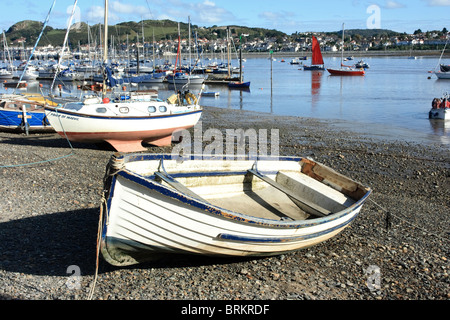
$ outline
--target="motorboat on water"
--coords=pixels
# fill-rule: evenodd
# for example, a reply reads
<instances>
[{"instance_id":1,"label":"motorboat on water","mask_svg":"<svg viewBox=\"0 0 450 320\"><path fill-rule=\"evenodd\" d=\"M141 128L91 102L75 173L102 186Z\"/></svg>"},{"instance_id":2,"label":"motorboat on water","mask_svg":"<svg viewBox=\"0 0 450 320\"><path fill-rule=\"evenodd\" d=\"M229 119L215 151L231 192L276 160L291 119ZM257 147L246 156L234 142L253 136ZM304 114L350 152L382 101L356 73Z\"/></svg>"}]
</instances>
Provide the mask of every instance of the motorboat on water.
<instances>
[{"instance_id":1,"label":"motorboat on water","mask_svg":"<svg viewBox=\"0 0 450 320\"><path fill-rule=\"evenodd\" d=\"M432 107L429 112L429 118L432 119L437 119L450 120L450 96L448 93L444 94L442 98L434 98L432 102Z\"/></svg>"}]
</instances>

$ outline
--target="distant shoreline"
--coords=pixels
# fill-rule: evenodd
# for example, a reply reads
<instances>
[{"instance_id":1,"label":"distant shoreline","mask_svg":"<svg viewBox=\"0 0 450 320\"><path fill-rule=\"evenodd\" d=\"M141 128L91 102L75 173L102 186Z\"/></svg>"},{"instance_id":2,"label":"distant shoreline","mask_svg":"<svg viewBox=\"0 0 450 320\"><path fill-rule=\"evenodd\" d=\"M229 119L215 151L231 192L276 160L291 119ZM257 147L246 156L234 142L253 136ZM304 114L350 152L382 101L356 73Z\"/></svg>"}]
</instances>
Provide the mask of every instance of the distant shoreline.
<instances>
[{"instance_id":1,"label":"distant shoreline","mask_svg":"<svg viewBox=\"0 0 450 320\"><path fill-rule=\"evenodd\" d=\"M442 50L415 50L383 51L344 51L344 57L352 56L357 57L393 57L397 56L402 57L408 56L427 57L440 57L442 53ZM306 56L311 59L311 52L274 52L273 55L275 57L302 57ZM267 52L243 52L242 54L244 58L254 58L269 57L271 53ZM330 52L326 51L321 53L325 57L340 57L342 52ZM450 58L450 52L445 52L442 57L445 58Z\"/></svg>"}]
</instances>

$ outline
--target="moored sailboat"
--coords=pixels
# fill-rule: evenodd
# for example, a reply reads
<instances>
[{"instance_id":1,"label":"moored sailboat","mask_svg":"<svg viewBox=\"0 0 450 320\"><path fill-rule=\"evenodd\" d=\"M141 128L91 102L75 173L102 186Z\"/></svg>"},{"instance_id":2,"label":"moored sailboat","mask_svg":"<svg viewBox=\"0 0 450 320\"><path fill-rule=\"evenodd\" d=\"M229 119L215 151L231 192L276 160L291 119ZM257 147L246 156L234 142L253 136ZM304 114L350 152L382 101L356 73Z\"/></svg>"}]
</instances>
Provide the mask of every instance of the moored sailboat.
<instances>
[{"instance_id":1,"label":"moored sailboat","mask_svg":"<svg viewBox=\"0 0 450 320\"><path fill-rule=\"evenodd\" d=\"M324 65L323 57L321 52L320 45L316 37L312 36L312 64L309 66L304 66L303 69L306 70L325 70Z\"/></svg>"},{"instance_id":2,"label":"moored sailboat","mask_svg":"<svg viewBox=\"0 0 450 320\"><path fill-rule=\"evenodd\" d=\"M439 64L439 70L434 72L434 73L438 79L450 79L450 65Z\"/></svg>"},{"instance_id":3,"label":"moored sailboat","mask_svg":"<svg viewBox=\"0 0 450 320\"><path fill-rule=\"evenodd\" d=\"M239 81L232 81L228 83L228 87L231 89L249 89L250 85L250 81L244 82L243 80L242 67L243 69L242 62L242 50L240 49L239 51L240 55L239 64L240 62L239 75Z\"/></svg>"},{"instance_id":4,"label":"moored sailboat","mask_svg":"<svg viewBox=\"0 0 450 320\"><path fill-rule=\"evenodd\" d=\"M328 68L327 70L331 75L348 76L362 76L366 75L364 69L356 69L350 66L345 65L343 64L344 44L344 23L342 26L342 46L341 61L340 68L336 69L332 68Z\"/></svg>"}]
</instances>

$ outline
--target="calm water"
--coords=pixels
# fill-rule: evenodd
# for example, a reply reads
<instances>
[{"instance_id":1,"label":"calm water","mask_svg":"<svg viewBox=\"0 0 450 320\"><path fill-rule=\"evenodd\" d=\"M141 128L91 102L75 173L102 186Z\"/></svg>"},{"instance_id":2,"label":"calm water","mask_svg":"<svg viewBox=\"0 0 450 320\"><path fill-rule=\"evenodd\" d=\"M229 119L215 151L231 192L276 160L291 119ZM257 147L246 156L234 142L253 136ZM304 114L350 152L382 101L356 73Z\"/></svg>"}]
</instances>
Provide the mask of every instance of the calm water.
<instances>
[{"instance_id":1,"label":"calm water","mask_svg":"<svg viewBox=\"0 0 450 320\"><path fill-rule=\"evenodd\" d=\"M370 65L364 77L350 77L330 76L328 72L307 71L299 70L299 66L289 64L290 58L285 58L285 63L280 62L281 58L272 62L272 82L271 78L271 64L269 59L249 59L244 63L245 81L251 81L250 92L230 90L219 87L207 86L211 91L220 91L220 98L203 98L202 104L206 105L271 113L279 115L288 115L332 120L332 125L342 127L385 138L450 144L450 121L428 120L428 114L433 98L442 96L443 92L450 92L450 80L439 80L427 71L434 69L438 62L437 58L420 58L415 60L400 58L368 58L364 60ZM326 67L337 67L340 63L340 58L327 58L325 62ZM311 61L304 61L306 65Z\"/></svg>"},{"instance_id":2,"label":"calm water","mask_svg":"<svg viewBox=\"0 0 450 320\"><path fill-rule=\"evenodd\" d=\"M207 106L262 112L274 114L314 118L330 120L330 125L385 139L413 141L421 143L437 143L450 145L450 121L434 120L428 119L428 112L433 98L442 96L443 92L450 92L450 80L439 80L427 71L434 69L438 63L438 58L420 58L413 60L402 57L390 57L388 58L368 58L364 59L370 66L364 77L350 77L330 76L328 72L307 71L299 70L300 66L289 64L290 58L285 58L286 62L281 62L281 58L271 62L268 58L249 58L244 64L244 80L252 83L249 91L231 90L226 86L206 85L204 91L215 91L220 93L219 97L203 97L200 104ZM161 98L166 98L172 93L167 84L163 84L158 86ZM340 63L340 58L325 58L325 67L337 67ZM64 94L77 94L76 85L67 83L64 88ZM37 91L38 85L29 85L28 91ZM49 82L43 82L44 88L49 86ZM237 62L233 61L233 66L238 66ZM308 59L304 64L311 64ZM144 89L149 86L139 86ZM359 59L355 57L354 63Z\"/></svg>"}]
</instances>

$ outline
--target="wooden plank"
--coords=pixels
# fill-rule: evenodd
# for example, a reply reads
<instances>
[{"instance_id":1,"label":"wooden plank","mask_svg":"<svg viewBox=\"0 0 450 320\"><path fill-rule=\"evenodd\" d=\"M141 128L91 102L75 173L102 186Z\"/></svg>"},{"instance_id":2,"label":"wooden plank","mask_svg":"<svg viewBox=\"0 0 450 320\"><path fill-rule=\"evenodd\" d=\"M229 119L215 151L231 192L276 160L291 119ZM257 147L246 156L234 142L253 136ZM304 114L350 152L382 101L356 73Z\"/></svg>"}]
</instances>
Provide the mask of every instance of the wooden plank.
<instances>
[{"instance_id":1,"label":"wooden plank","mask_svg":"<svg viewBox=\"0 0 450 320\"><path fill-rule=\"evenodd\" d=\"M181 183L174 179L172 177L165 173L159 171L154 173L156 177L164 181L169 185L178 191L194 198L201 201L206 201L201 197L185 186Z\"/></svg>"},{"instance_id":2,"label":"wooden plank","mask_svg":"<svg viewBox=\"0 0 450 320\"><path fill-rule=\"evenodd\" d=\"M313 214L313 215L321 217L329 215L331 213L328 209L323 208L316 204L309 201L294 193L290 190L281 185L272 179L264 175L253 169L249 169L248 172L269 184L273 187L279 190L287 195L296 205L301 206L297 203L299 203L311 209L309 213Z\"/></svg>"}]
</instances>

